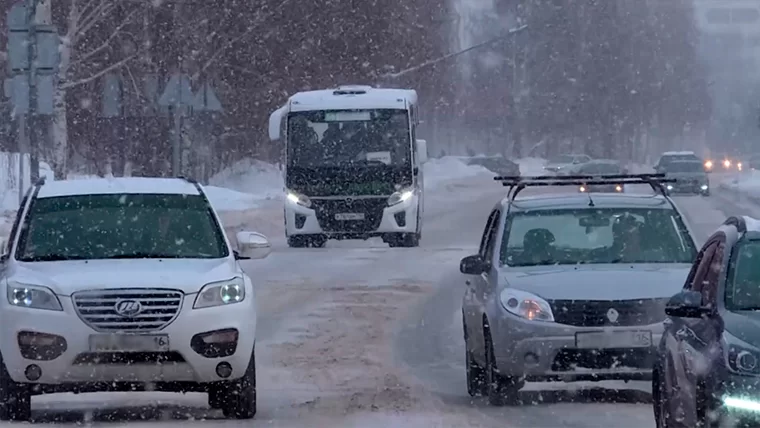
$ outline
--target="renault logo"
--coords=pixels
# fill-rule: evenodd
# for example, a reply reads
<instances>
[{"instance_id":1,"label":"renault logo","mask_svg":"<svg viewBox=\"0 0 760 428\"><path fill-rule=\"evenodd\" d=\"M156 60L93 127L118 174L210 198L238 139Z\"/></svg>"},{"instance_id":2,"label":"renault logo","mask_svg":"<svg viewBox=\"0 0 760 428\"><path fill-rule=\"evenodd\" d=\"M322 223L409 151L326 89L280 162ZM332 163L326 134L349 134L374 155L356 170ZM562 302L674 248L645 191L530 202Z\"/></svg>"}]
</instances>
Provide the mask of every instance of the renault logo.
<instances>
[{"instance_id":1,"label":"renault logo","mask_svg":"<svg viewBox=\"0 0 760 428\"><path fill-rule=\"evenodd\" d=\"M608 318L610 322L615 323L618 321L619 317L619 313L616 309L612 308L610 308L607 312L607 318Z\"/></svg>"},{"instance_id":2,"label":"renault logo","mask_svg":"<svg viewBox=\"0 0 760 428\"><path fill-rule=\"evenodd\" d=\"M142 312L142 306L140 302L136 300L120 300L115 304L114 309L117 314L126 317L131 317L137 315Z\"/></svg>"}]
</instances>

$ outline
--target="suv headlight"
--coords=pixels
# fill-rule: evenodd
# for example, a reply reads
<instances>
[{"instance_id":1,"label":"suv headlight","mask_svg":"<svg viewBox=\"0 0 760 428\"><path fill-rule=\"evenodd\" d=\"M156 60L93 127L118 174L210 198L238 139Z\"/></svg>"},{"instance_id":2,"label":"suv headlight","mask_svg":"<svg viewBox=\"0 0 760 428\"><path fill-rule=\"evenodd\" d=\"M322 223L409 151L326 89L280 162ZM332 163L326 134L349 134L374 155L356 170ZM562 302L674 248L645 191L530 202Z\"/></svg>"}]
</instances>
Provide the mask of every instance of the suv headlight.
<instances>
[{"instance_id":1,"label":"suv headlight","mask_svg":"<svg viewBox=\"0 0 760 428\"><path fill-rule=\"evenodd\" d=\"M294 203L305 207L310 208L312 204L310 200L307 196L300 194L291 190L286 190L286 195L287 199Z\"/></svg>"},{"instance_id":2,"label":"suv headlight","mask_svg":"<svg viewBox=\"0 0 760 428\"><path fill-rule=\"evenodd\" d=\"M60 302L58 298L51 289L42 286L30 285L12 282L9 282L7 288L7 297L10 305L27 308L59 311L63 310Z\"/></svg>"},{"instance_id":3,"label":"suv headlight","mask_svg":"<svg viewBox=\"0 0 760 428\"><path fill-rule=\"evenodd\" d=\"M242 302L245 298L245 287L242 278L233 278L235 279L211 283L204 286L198 294L195 300L194 309L220 306Z\"/></svg>"},{"instance_id":4,"label":"suv headlight","mask_svg":"<svg viewBox=\"0 0 760 428\"><path fill-rule=\"evenodd\" d=\"M727 366L731 372L742 375L755 376L760 375L760 350L743 343L742 341L726 332L723 332L723 338L725 345L725 354Z\"/></svg>"},{"instance_id":5,"label":"suv headlight","mask_svg":"<svg viewBox=\"0 0 760 428\"><path fill-rule=\"evenodd\" d=\"M410 188L399 190L395 192L389 197L387 202L388 206L393 206L401 203L405 201L410 199L414 194L414 190Z\"/></svg>"},{"instance_id":6,"label":"suv headlight","mask_svg":"<svg viewBox=\"0 0 760 428\"><path fill-rule=\"evenodd\" d=\"M505 310L513 314L531 321L539 321L554 322L554 319L551 307L547 301L531 293L519 290L507 288L500 293L500 301Z\"/></svg>"}]
</instances>

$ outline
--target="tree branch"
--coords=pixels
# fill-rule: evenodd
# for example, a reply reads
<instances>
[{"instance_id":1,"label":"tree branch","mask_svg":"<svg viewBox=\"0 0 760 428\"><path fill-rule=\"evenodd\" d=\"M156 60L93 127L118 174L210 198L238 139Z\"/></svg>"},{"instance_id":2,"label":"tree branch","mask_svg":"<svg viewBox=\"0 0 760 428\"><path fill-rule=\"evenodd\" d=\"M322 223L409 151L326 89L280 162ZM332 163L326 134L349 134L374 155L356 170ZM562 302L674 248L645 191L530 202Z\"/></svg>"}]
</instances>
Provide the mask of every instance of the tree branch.
<instances>
[{"instance_id":1,"label":"tree branch","mask_svg":"<svg viewBox=\"0 0 760 428\"><path fill-rule=\"evenodd\" d=\"M511 29L506 34L474 45L459 51L447 54L438 58L431 60L422 63L395 73L386 73L378 76L382 78L389 78L393 79L401 77L405 75L434 65L452 58L501 40L507 38L516 33L526 29L529 25L525 25Z\"/></svg>"},{"instance_id":2,"label":"tree branch","mask_svg":"<svg viewBox=\"0 0 760 428\"><path fill-rule=\"evenodd\" d=\"M203 72L204 72L211 66L216 63L216 60L227 50L243 39L255 30L259 30L259 25L266 20L262 16L268 17L272 14L270 13L264 15L260 15L248 25L248 28L242 33L240 35L229 40L218 49L214 53L199 69L197 72L192 75L191 80L197 80ZM285 4L289 3L290 0L282 0L275 10L282 9Z\"/></svg>"},{"instance_id":3,"label":"tree branch","mask_svg":"<svg viewBox=\"0 0 760 428\"><path fill-rule=\"evenodd\" d=\"M112 10L116 8L116 2L109 0L102 0L99 4L93 8L92 12L87 15L82 17L79 23L79 27L77 37L81 37L89 31L93 27L103 20Z\"/></svg>"},{"instance_id":4,"label":"tree branch","mask_svg":"<svg viewBox=\"0 0 760 428\"><path fill-rule=\"evenodd\" d=\"M88 77L71 82L66 83L61 85L61 89L66 89L93 81L101 77L110 72L120 68L127 64L131 60L136 58L140 54L138 52L111 65Z\"/></svg>"},{"instance_id":5,"label":"tree branch","mask_svg":"<svg viewBox=\"0 0 760 428\"><path fill-rule=\"evenodd\" d=\"M124 27L129 24L131 19L140 9L136 9L126 16L121 24L114 29L109 37L100 45L96 48L90 51L85 54L79 55L77 59L71 62L72 66L87 60L101 51L107 48L115 37L119 34Z\"/></svg>"}]
</instances>

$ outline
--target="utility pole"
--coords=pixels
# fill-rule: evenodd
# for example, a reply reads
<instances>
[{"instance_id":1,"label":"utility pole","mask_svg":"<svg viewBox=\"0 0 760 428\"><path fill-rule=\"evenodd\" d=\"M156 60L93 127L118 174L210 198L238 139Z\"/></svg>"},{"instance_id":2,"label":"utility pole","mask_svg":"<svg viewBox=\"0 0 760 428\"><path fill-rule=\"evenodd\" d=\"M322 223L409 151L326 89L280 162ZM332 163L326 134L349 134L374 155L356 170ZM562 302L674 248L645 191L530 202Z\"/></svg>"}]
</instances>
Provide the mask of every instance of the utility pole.
<instances>
[{"instance_id":1,"label":"utility pole","mask_svg":"<svg viewBox=\"0 0 760 428\"><path fill-rule=\"evenodd\" d=\"M29 27L27 42L28 68L28 78L29 114L26 120L27 131L26 136L27 144L25 148L29 152L30 168L30 184L34 184L39 177L39 166L37 162L37 148L36 127L38 120L36 114L38 110L37 103L37 91L36 87L37 77L37 30L37 11L39 0L27 0L27 16ZM22 199L22 189L19 190L20 204ZM23 158L19 165L24 164ZM23 178L21 178L19 183L23 183Z\"/></svg>"}]
</instances>

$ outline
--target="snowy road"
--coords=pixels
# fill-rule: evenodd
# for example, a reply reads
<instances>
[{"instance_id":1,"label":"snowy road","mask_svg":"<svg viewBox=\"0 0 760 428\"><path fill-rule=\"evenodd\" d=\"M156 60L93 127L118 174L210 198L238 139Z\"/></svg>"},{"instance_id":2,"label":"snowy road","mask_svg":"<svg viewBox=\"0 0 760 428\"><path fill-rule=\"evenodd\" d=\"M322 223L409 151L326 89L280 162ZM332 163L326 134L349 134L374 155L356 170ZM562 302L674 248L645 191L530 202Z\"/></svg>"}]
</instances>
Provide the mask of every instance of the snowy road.
<instances>
[{"instance_id":1,"label":"snowy road","mask_svg":"<svg viewBox=\"0 0 760 428\"><path fill-rule=\"evenodd\" d=\"M475 179L428 194L423 244L419 249L391 249L379 242L331 243L324 249L288 249L282 242L281 208L275 205L252 218L250 213L230 216L225 220L232 230L253 227L273 236L275 251L265 261L247 262L246 269L258 284L260 322L257 343L259 410L254 426L283 427L465 426L524 427L639 427L653 426L646 384L603 384L625 389L621 392L586 389L570 384L532 384L526 398L541 405L489 409L482 400L471 401L464 386L463 348L459 305L463 289L458 267L459 259L475 251L488 212L504 190L487 179ZM64 426L83 421L99 426L143 420L146 425L250 426L251 422L222 420L218 412L208 410L204 394L179 395L152 393L148 394L113 394L53 395L34 399L34 419ZM716 196L709 198L676 198L701 240L726 216L753 209ZM601 397L610 402L597 403Z\"/></svg>"}]
</instances>

